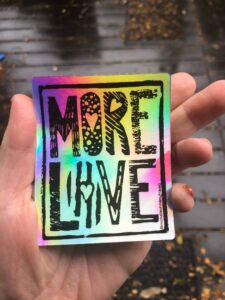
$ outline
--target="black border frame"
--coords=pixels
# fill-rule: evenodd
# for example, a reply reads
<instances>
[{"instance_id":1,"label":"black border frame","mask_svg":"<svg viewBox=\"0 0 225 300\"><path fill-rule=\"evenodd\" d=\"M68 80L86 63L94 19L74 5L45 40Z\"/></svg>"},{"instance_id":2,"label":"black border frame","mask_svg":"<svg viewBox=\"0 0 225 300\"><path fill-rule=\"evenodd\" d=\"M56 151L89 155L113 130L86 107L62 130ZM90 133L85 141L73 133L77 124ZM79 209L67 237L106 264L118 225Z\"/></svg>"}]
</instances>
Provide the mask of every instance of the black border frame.
<instances>
[{"instance_id":1,"label":"black border frame","mask_svg":"<svg viewBox=\"0 0 225 300\"><path fill-rule=\"evenodd\" d=\"M167 233L169 229L167 210L166 187L165 171L164 150L164 121L163 117L164 113L164 96L163 81L157 80L144 80L146 81L132 82L120 82L104 83L82 84L68 84L46 85L38 85L39 98L40 102L41 114L42 129L43 139L43 150L42 173L43 177L42 178L42 236L43 240L60 240L69 239L86 238L109 237L137 235L150 234L163 233ZM162 202L164 225L164 229L160 230L150 231L134 232L108 233L97 234L79 235L47 236L45 232L46 217L45 206L45 200L46 170L46 142L45 123L44 106L43 91L49 89L63 89L74 88L72 89L81 88L114 88L135 87L150 86L160 86L161 88L162 95L160 99L159 118L159 129L160 151L161 177L162 198Z\"/></svg>"}]
</instances>

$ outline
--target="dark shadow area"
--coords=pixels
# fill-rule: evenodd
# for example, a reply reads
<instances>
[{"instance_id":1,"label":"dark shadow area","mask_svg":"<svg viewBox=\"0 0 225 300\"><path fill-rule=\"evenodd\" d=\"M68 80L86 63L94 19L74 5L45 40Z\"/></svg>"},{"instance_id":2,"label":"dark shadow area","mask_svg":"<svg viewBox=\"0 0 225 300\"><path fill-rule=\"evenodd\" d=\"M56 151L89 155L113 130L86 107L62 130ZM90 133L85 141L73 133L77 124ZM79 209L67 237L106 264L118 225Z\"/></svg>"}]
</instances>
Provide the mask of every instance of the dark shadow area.
<instances>
[{"instance_id":1,"label":"dark shadow area","mask_svg":"<svg viewBox=\"0 0 225 300\"><path fill-rule=\"evenodd\" d=\"M152 247L149 254L144 261L142 265L125 283L116 294L113 299L118 300L130 299L134 300L145 299L157 300L192 299L196 299L199 294L199 286L198 277L195 271L196 264L192 239L184 239L182 245L180 245L174 241L168 242L155 242ZM191 272L194 276L188 276Z\"/></svg>"},{"instance_id":2,"label":"dark shadow area","mask_svg":"<svg viewBox=\"0 0 225 300\"><path fill-rule=\"evenodd\" d=\"M201 26L205 39L209 41L209 42L213 42L224 41L225 35L225 1L223 0L195 0L195 2L197 9Z\"/></svg>"},{"instance_id":3,"label":"dark shadow area","mask_svg":"<svg viewBox=\"0 0 225 300\"><path fill-rule=\"evenodd\" d=\"M95 12L95 0L86 1L64 0L63 2L57 3L52 0L43 1L15 0L10 1L1 1L0 6L14 6L18 7L21 17L24 17L24 23L28 29L32 31L32 39L39 38L43 39L48 42L53 44L57 52L61 59L66 60L75 57L85 56L84 48L93 55L97 55L97 50L92 46L98 42L98 29ZM40 34L36 38L35 34L38 30ZM15 21L15 27L16 25L16 19Z\"/></svg>"}]
</instances>

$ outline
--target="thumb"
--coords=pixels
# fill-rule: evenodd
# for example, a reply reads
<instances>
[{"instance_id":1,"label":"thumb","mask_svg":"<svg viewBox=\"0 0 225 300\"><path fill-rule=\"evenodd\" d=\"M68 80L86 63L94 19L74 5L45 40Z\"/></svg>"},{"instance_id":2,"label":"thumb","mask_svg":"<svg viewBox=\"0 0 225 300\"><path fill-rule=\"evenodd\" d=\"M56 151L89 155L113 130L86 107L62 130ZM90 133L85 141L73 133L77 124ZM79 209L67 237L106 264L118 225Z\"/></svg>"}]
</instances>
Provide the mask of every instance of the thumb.
<instances>
[{"instance_id":1,"label":"thumb","mask_svg":"<svg viewBox=\"0 0 225 300\"><path fill-rule=\"evenodd\" d=\"M34 178L35 150L35 126L36 128L35 115L32 101L28 96L18 94L12 97L12 103L8 125L4 136L0 151L0 183L1 191L6 191L13 190L17 191L22 189L31 184Z\"/></svg>"}]
</instances>

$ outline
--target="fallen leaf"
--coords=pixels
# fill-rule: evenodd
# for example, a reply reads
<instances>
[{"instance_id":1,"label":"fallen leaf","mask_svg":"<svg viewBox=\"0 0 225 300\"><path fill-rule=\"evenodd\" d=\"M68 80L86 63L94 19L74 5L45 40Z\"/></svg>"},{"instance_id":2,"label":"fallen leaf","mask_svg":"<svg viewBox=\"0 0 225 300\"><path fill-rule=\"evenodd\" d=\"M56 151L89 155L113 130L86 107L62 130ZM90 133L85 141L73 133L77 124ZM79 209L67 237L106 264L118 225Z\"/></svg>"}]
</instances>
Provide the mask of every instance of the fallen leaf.
<instances>
[{"instance_id":1,"label":"fallen leaf","mask_svg":"<svg viewBox=\"0 0 225 300\"><path fill-rule=\"evenodd\" d=\"M208 288L203 288L201 295L201 299L204 300L209 300L210 298L209 299L210 295L210 289Z\"/></svg>"},{"instance_id":2,"label":"fallen leaf","mask_svg":"<svg viewBox=\"0 0 225 300\"><path fill-rule=\"evenodd\" d=\"M206 255L206 249L202 247L201 249L200 247L200 251L202 255Z\"/></svg>"},{"instance_id":3,"label":"fallen leaf","mask_svg":"<svg viewBox=\"0 0 225 300\"><path fill-rule=\"evenodd\" d=\"M144 299L151 299L151 297L161 294L162 290L162 288L158 287L151 287L147 288L143 290L140 292L139 296Z\"/></svg>"},{"instance_id":4,"label":"fallen leaf","mask_svg":"<svg viewBox=\"0 0 225 300\"><path fill-rule=\"evenodd\" d=\"M137 288L133 288L131 291L131 292L133 295L137 295L138 293L138 289Z\"/></svg>"},{"instance_id":5,"label":"fallen leaf","mask_svg":"<svg viewBox=\"0 0 225 300\"><path fill-rule=\"evenodd\" d=\"M178 245L182 245L183 243L183 238L182 234L178 234L176 238L176 241Z\"/></svg>"},{"instance_id":6,"label":"fallen leaf","mask_svg":"<svg viewBox=\"0 0 225 300\"><path fill-rule=\"evenodd\" d=\"M167 242L165 245L167 251L170 252L175 248L175 246L173 242Z\"/></svg>"}]
</instances>

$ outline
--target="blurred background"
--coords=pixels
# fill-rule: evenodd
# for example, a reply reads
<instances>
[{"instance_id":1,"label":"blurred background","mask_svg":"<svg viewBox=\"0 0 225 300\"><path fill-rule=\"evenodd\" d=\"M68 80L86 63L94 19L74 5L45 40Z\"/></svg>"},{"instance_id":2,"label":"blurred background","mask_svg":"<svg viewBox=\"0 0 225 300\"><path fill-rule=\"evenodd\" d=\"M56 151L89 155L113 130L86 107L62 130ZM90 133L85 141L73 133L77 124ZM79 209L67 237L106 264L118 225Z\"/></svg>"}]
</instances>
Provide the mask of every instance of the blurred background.
<instances>
[{"instance_id":1,"label":"blurred background","mask_svg":"<svg viewBox=\"0 0 225 300\"><path fill-rule=\"evenodd\" d=\"M35 76L58 75L85 75L168 72L172 73L180 71L189 72L195 77L199 90L215 80L225 78L225 0L107 0L103 1L85 0L44 1L14 0L0 0L0 142L7 122L11 95L15 93L23 93L31 95L31 78ZM176 223L177 235L175 241L154 243L151 252L142 265L114 296L114 299L195 300L225 300L225 116L203 129L196 136L209 138L213 144L214 157L211 162L199 168L189 169L175 177L173 181L186 182L192 185L196 196L196 205L192 212L184 215L176 213Z\"/></svg>"}]
</instances>

